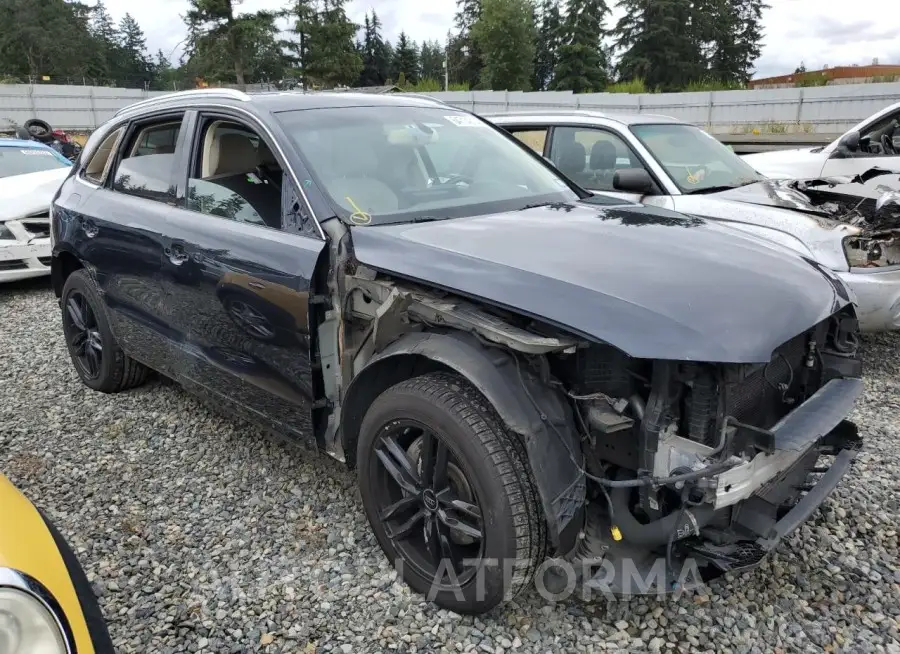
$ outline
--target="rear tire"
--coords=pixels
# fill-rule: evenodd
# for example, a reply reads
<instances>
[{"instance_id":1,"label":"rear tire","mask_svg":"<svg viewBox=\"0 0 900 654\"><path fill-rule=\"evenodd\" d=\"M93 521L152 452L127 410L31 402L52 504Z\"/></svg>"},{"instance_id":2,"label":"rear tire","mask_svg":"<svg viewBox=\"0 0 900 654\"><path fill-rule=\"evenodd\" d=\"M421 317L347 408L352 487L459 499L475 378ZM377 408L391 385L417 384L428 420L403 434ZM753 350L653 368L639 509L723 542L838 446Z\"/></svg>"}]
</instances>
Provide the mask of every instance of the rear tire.
<instances>
[{"instance_id":1,"label":"rear tire","mask_svg":"<svg viewBox=\"0 0 900 654\"><path fill-rule=\"evenodd\" d=\"M94 283L84 269L71 273L63 286L61 301L63 329L67 347L74 366L82 382L94 390L107 393L115 393L139 386L145 382L150 373L148 368L127 356L118 344L110 328L105 308L95 289Z\"/></svg>"},{"instance_id":2,"label":"rear tire","mask_svg":"<svg viewBox=\"0 0 900 654\"><path fill-rule=\"evenodd\" d=\"M405 582L440 606L459 613L476 614L486 612L525 588L546 556L546 526L524 449L517 436L508 432L493 408L474 387L458 375L435 372L401 382L378 396L369 408L362 423L357 455L361 493L366 515L386 556L397 566ZM455 565L464 559L477 561L472 565ZM397 481L398 470L406 489ZM442 461L445 473L439 472Z\"/></svg>"}]
</instances>

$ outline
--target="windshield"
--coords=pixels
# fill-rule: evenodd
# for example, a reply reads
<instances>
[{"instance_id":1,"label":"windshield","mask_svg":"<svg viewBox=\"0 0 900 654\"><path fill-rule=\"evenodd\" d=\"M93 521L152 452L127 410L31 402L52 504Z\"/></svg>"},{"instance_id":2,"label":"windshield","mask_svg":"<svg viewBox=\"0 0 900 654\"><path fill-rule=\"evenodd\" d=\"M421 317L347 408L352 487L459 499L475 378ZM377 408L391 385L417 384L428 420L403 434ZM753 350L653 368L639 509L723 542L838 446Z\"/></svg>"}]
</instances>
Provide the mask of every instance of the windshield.
<instances>
[{"instance_id":1,"label":"windshield","mask_svg":"<svg viewBox=\"0 0 900 654\"><path fill-rule=\"evenodd\" d=\"M2 178L67 167L71 164L58 156L52 150L41 148L28 148L0 146L0 178Z\"/></svg>"},{"instance_id":2,"label":"windshield","mask_svg":"<svg viewBox=\"0 0 900 654\"><path fill-rule=\"evenodd\" d=\"M320 186L329 196L340 217L357 225L380 224L461 217L522 209L537 204L574 202L580 198L559 175L507 136L473 116L448 107L375 107L371 106L306 110L280 113L279 118L305 159Z\"/></svg>"},{"instance_id":3,"label":"windshield","mask_svg":"<svg viewBox=\"0 0 900 654\"><path fill-rule=\"evenodd\" d=\"M631 130L662 166L683 193L699 193L743 186L765 179L748 164L714 137L694 126L679 124L640 124L631 126Z\"/></svg>"}]
</instances>

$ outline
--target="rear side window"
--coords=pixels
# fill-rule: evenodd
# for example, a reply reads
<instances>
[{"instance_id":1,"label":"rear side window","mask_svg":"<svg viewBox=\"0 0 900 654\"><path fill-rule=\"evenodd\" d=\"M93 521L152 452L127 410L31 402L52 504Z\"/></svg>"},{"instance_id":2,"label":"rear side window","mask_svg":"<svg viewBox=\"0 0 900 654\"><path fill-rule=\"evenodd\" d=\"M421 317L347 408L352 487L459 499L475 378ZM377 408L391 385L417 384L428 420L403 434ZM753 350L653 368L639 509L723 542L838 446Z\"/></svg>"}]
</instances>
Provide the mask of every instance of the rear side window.
<instances>
[{"instance_id":1,"label":"rear side window","mask_svg":"<svg viewBox=\"0 0 900 654\"><path fill-rule=\"evenodd\" d=\"M181 123L177 121L164 124L151 126L142 130L135 140L131 156L141 156L161 154L174 154Z\"/></svg>"},{"instance_id":2,"label":"rear side window","mask_svg":"<svg viewBox=\"0 0 900 654\"><path fill-rule=\"evenodd\" d=\"M114 177L113 189L120 192L162 202L174 200L175 192L173 169L175 165L175 148L182 123L178 120L174 121L170 117L162 121L142 126L129 140L125 147Z\"/></svg>"}]
</instances>

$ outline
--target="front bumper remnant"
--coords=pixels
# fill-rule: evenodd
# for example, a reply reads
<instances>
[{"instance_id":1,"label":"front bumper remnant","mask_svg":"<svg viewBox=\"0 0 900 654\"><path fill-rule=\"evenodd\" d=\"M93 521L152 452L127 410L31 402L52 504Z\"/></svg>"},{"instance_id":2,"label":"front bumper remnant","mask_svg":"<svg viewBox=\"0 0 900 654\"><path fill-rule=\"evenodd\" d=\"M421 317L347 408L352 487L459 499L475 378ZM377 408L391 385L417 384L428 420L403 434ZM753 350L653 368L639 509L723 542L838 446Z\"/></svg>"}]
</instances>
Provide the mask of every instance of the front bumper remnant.
<instances>
[{"instance_id":1,"label":"front bumper remnant","mask_svg":"<svg viewBox=\"0 0 900 654\"><path fill-rule=\"evenodd\" d=\"M745 500L716 512L717 519L697 537L678 541L668 558L664 549L644 550L610 538L610 522L603 502L594 502L589 507L583 538L575 557L568 562L567 576L574 575L585 594L618 597L652 594L659 595L700 589L723 574L756 567L785 538L811 517L846 475L861 448L861 441L854 423L839 419L827 433L819 435L796 459ZM562 569L549 568L546 582L549 587L570 581L560 577ZM797 416L815 433L814 413ZM833 455L830 465L820 466L819 458Z\"/></svg>"}]
</instances>

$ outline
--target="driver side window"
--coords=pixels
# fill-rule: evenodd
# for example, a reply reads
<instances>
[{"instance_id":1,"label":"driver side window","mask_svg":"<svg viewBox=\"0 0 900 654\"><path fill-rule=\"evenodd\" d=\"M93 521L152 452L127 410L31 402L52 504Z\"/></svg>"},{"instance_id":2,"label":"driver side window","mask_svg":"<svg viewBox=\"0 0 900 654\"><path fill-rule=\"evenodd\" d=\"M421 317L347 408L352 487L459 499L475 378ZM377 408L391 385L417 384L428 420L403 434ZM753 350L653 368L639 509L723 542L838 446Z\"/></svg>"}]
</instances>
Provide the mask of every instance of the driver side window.
<instances>
[{"instance_id":1,"label":"driver side window","mask_svg":"<svg viewBox=\"0 0 900 654\"><path fill-rule=\"evenodd\" d=\"M204 126L192 163L187 189L186 208L201 213L280 230L282 221L281 208L283 173L280 165L264 141L251 129L238 123L225 120L209 119Z\"/></svg>"},{"instance_id":2,"label":"driver side window","mask_svg":"<svg viewBox=\"0 0 900 654\"><path fill-rule=\"evenodd\" d=\"M554 129L551 145L550 157L556 167L574 181L586 189L600 191L614 191L613 180L616 171L629 168L645 168L640 160L623 139L610 131L597 128L573 127L558 127Z\"/></svg>"},{"instance_id":3,"label":"driver side window","mask_svg":"<svg viewBox=\"0 0 900 654\"><path fill-rule=\"evenodd\" d=\"M872 125L861 134L859 151L867 156L897 156L900 152L900 112L895 112Z\"/></svg>"}]
</instances>

